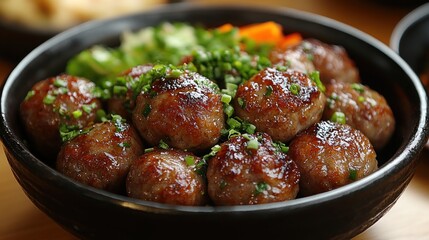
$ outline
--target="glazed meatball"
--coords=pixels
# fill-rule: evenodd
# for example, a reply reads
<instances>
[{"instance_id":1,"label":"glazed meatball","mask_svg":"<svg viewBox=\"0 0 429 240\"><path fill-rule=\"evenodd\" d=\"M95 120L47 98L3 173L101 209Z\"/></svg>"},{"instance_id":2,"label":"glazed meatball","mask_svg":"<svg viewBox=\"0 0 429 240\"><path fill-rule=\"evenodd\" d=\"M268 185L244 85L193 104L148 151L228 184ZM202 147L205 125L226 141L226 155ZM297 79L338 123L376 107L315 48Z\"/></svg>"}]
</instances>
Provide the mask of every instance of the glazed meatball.
<instances>
[{"instance_id":1,"label":"glazed meatball","mask_svg":"<svg viewBox=\"0 0 429 240\"><path fill-rule=\"evenodd\" d=\"M201 75L190 71L184 71L178 76L171 76L161 77L153 81L149 91L140 93L136 101L136 105L133 115L133 122L141 135L150 145L155 146L162 140L171 147L193 151L201 151L209 148L217 143L221 135L221 130L225 127L224 119L223 106L217 85Z\"/></svg>"},{"instance_id":2,"label":"glazed meatball","mask_svg":"<svg viewBox=\"0 0 429 240\"><path fill-rule=\"evenodd\" d=\"M36 83L28 93L26 97L20 106L20 114L26 131L30 141L38 152L43 156L54 160L58 153L62 142L59 130L61 126L66 126L70 128L83 128L95 122L97 110L101 109L101 101L95 97L93 93L95 87L94 83L82 78L63 74L58 76L49 78Z\"/></svg>"},{"instance_id":3,"label":"glazed meatball","mask_svg":"<svg viewBox=\"0 0 429 240\"><path fill-rule=\"evenodd\" d=\"M215 205L249 205L276 202L294 199L299 191L299 179L300 175L296 165L290 158L276 147L268 134L264 133L259 133L250 135L245 134L232 137L227 141L220 145L220 149L208 162L207 174L208 188L209 195Z\"/></svg>"},{"instance_id":4,"label":"glazed meatball","mask_svg":"<svg viewBox=\"0 0 429 240\"><path fill-rule=\"evenodd\" d=\"M302 43L294 46L286 48L287 49L281 48L275 48L270 52L269 57L271 63L275 66L286 66L289 70L299 71L307 74L312 72L316 70L311 58L308 52L304 49Z\"/></svg>"},{"instance_id":5,"label":"glazed meatball","mask_svg":"<svg viewBox=\"0 0 429 240\"><path fill-rule=\"evenodd\" d=\"M332 119L333 115L339 112L343 113L347 124L363 132L369 139L376 150L382 148L386 144L393 134L395 127L395 120L391 109L384 97L369 87L358 83L335 83L330 85L326 89L327 103L324 111L323 118L327 120Z\"/></svg>"},{"instance_id":6,"label":"glazed meatball","mask_svg":"<svg viewBox=\"0 0 429 240\"><path fill-rule=\"evenodd\" d=\"M316 85L307 75L297 71L280 71L274 68L266 68L238 87L233 103L237 116L255 125L258 131L267 132L275 141L287 142L299 132L317 122L321 119L326 100L325 95L320 91Z\"/></svg>"},{"instance_id":7,"label":"glazed meatball","mask_svg":"<svg viewBox=\"0 0 429 240\"><path fill-rule=\"evenodd\" d=\"M368 139L364 134L346 124L342 124L329 121L321 121L299 134L290 142L288 154L297 165L301 174L300 185L300 194L306 196L328 191L345 185L362 178L377 170L377 166L376 153Z\"/></svg>"},{"instance_id":8,"label":"glazed meatball","mask_svg":"<svg viewBox=\"0 0 429 240\"><path fill-rule=\"evenodd\" d=\"M336 45L328 44L315 39L305 39L298 45L285 49L276 49L270 54L270 58L273 64L278 65L285 65L292 69L304 72L305 73L310 73L315 70L319 71L321 80L324 84L328 84L333 81L346 82L360 82L359 72L343 47Z\"/></svg>"},{"instance_id":9,"label":"glazed meatball","mask_svg":"<svg viewBox=\"0 0 429 240\"><path fill-rule=\"evenodd\" d=\"M154 67L151 65L138 65L127 70L119 76L122 81L113 87L113 92L112 97L107 100L107 110L111 113L120 115L128 120L131 120L132 111L135 106L135 98L137 94L136 91L137 85L139 80L142 75L150 71Z\"/></svg>"},{"instance_id":10,"label":"glazed meatball","mask_svg":"<svg viewBox=\"0 0 429 240\"><path fill-rule=\"evenodd\" d=\"M156 148L152 151L144 154L133 163L128 174L126 185L128 196L144 200L179 205L187 205L194 206L203 205L207 202L206 189L206 184L204 178L198 172L198 164L202 159L190 153L185 151L174 149L164 149Z\"/></svg>"},{"instance_id":11,"label":"glazed meatball","mask_svg":"<svg viewBox=\"0 0 429 240\"><path fill-rule=\"evenodd\" d=\"M58 156L56 164L57 170L67 176L77 181L96 188L118 193L125 193L125 182L131 163L143 153L143 147L140 139L135 129L121 118L113 118L113 120L95 124L81 134L67 142L64 143Z\"/></svg>"}]
</instances>

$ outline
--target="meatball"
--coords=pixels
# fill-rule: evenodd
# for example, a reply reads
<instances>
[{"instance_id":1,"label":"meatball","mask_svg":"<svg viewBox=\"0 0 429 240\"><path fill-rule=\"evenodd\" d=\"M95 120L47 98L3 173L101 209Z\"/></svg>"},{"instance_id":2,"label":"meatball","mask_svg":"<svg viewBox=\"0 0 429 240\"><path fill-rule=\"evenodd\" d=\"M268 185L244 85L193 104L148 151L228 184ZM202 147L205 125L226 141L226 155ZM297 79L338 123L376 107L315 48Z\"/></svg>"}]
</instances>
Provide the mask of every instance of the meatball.
<instances>
[{"instance_id":1,"label":"meatball","mask_svg":"<svg viewBox=\"0 0 429 240\"><path fill-rule=\"evenodd\" d=\"M321 119L326 100L325 95L320 91L316 85L307 75L297 71L280 71L274 68L266 68L238 87L233 103L234 108L237 116L255 125L258 131L267 132L275 141L287 142L299 132L317 122Z\"/></svg>"},{"instance_id":2,"label":"meatball","mask_svg":"<svg viewBox=\"0 0 429 240\"><path fill-rule=\"evenodd\" d=\"M346 124L342 124L329 121L321 121L299 134L290 142L288 154L297 165L301 174L300 185L300 194L306 196L328 191L348 184L364 177L377 170L377 166L376 153L368 139L362 132L353 128Z\"/></svg>"},{"instance_id":3,"label":"meatball","mask_svg":"<svg viewBox=\"0 0 429 240\"><path fill-rule=\"evenodd\" d=\"M334 83L326 88L327 103L323 115L323 119L328 120L337 112L343 113L347 124L359 130L368 137L370 141L376 150L381 149L386 144L393 134L395 127L395 119L391 109L384 97L369 87L358 83Z\"/></svg>"},{"instance_id":4,"label":"meatball","mask_svg":"<svg viewBox=\"0 0 429 240\"><path fill-rule=\"evenodd\" d=\"M37 82L28 93L27 96L20 105L20 114L29 140L34 146L36 151L46 158L54 160L58 153L62 143L59 129L63 126L70 128L83 128L95 122L97 110L101 109L101 101L93 95L95 84L83 78L63 74Z\"/></svg>"},{"instance_id":5,"label":"meatball","mask_svg":"<svg viewBox=\"0 0 429 240\"><path fill-rule=\"evenodd\" d=\"M273 64L278 65L284 65L296 70L306 73L310 73L315 70L319 71L321 80L324 84L328 84L333 81L346 82L360 82L359 72L354 63L350 58L344 48L340 46L328 44L315 39L305 39L300 44L290 48L284 49L276 49L270 54L270 58Z\"/></svg>"},{"instance_id":6,"label":"meatball","mask_svg":"<svg viewBox=\"0 0 429 240\"><path fill-rule=\"evenodd\" d=\"M304 49L302 44L299 44L285 49L277 47L272 50L269 55L269 58L272 64L276 66L286 66L289 70L299 71L307 74L312 72L316 70L311 58L306 50Z\"/></svg>"},{"instance_id":7,"label":"meatball","mask_svg":"<svg viewBox=\"0 0 429 240\"><path fill-rule=\"evenodd\" d=\"M149 91L140 93L136 101L136 106L133 113L133 122L136 127L143 138L152 146L158 145L161 140L172 147L184 150L185 149L198 152L209 148L217 143L221 135L221 130L225 127L224 119L223 106L218 86L200 74L188 71L182 71L179 76L170 76L168 72L165 77L161 77L153 81Z\"/></svg>"},{"instance_id":8,"label":"meatball","mask_svg":"<svg viewBox=\"0 0 429 240\"><path fill-rule=\"evenodd\" d=\"M220 150L209 160L207 170L208 192L210 197L215 205L249 205L276 202L294 199L299 191L299 181L300 175L296 164L285 154L276 147L268 134L264 133L259 133L250 135L245 134L232 137L227 141L220 145Z\"/></svg>"},{"instance_id":9,"label":"meatball","mask_svg":"<svg viewBox=\"0 0 429 240\"><path fill-rule=\"evenodd\" d=\"M107 110L111 113L120 115L128 120L131 120L132 109L133 110L135 106L136 88L140 79L142 75L150 71L154 67L151 65L138 65L127 70L119 76L120 82L117 82L116 86L113 87L113 92L112 97L107 100Z\"/></svg>"},{"instance_id":10,"label":"meatball","mask_svg":"<svg viewBox=\"0 0 429 240\"><path fill-rule=\"evenodd\" d=\"M164 149L156 148L152 151L144 154L132 164L128 175L126 185L127 191L127 195L131 197L149 201L179 205L187 205L194 206L203 205L207 202L206 189L206 184L204 178L198 172L198 165L202 159L186 151L174 149Z\"/></svg>"},{"instance_id":11,"label":"meatball","mask_svg":"<svg viewBox=\"0 0 429 240\"><path fill-rule=\"evenodd\" d=\"M58 156L56 164L57 170L67 176L77 181L99 189L101 189L116 193L125 193L125 182L131 163L143 153L143 147L137 132L133 127L118 116L113 118L113 120L95 124L74 138L69 141L64 143Z\"/></svg>"}]
</instances>

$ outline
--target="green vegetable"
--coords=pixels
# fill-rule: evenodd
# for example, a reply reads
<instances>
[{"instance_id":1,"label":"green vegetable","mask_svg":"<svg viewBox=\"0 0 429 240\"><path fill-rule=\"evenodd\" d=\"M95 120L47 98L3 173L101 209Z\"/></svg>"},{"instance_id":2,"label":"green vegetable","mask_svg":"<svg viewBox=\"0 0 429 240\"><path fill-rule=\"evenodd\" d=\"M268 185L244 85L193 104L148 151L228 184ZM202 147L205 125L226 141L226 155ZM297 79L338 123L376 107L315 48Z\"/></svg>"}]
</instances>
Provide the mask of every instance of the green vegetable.
<instances>
[{"instance_id":1,"label":"green vegetable","mask_svg":"<svg viewBox=\"0 0 429 240\"><path fill-rule=\"evenodd\" d=\"M352 83L354 84L351 84L352 89L360 93L363 93L364 92L364 88L362 84L356 83Z\"/></svg>"},{"instance_id":2,"label":"green vegetable","mask_svg":"<svg viewBox=\"0 0 429 240\"><path fill-rule=\"evenodd\" d=\"M298 95L300 91L301 88L300 87L298 84L292 83L289 88L290 92L294 95Z\"/></svg>"},{"instance_id":3,"label":"green vegetable","mask_svg":"<svg viewBox=\"0 0 429 240\"><path fill-rule=\"evenodd\" d=\"M331 117L331 121L342 124L345 124L346 122L346 117L344 113L342 112L334 112L332 116Z\"/></svg>"},{"instance_id":4,"label":"green vegetable","mask_svg":"<svg viewBox=\"0 0 429 240\"><path fill-rule=\"evenodd\" d=\"M56 98L56 97L50 94L48 94L44 97L43 102L44 104L49 105L53 104Z\"/></svg>"},{"instance_id":5,"label":"green vegetable","mask_svg":"<svg viewBox=\"0 0 429 240\"><path fill-rule=\"evenodd\" d=\"M262 193L268 189L268 184L264 182L260 182L255 185L255 190L254 194L257 195Z\"/></svg>"},{"instance_id":6,"label":"green vegetable","mask_svg":"<svg viewBox=\"0 0 429 240\"><path fill-rule=\"evenodd\" d=\"M326 87L325 87L320 79L320 75L319 71L314 71L310 73L310 76L309 74L311 80L316 83L317 88L318 86L319 91L323 92L323 94L326 90Z\"/></svg>"},{"instance_id":7,"label":"green vegetable","mask_svg":"<svg viewBox=\"0 0 429 240\"><path fill-rule=\"evenodd\" d=\"M189 155L186 155L184 159L187 165L187 166L191 166L195 165L195 158L193 156Z\"/></svg>"},{"instance_id":8,"label":"green vegetable","mask_svg":"<svg viewBox=\"0 0 429 240\"><path fill-rule=\"evenodd\" d=\"M349 172L349 179L353 181L357 180L357 170L355 169L350 169Z\"/></svg>"},{"instance_id":9,"label":"green vegetable","mask_svg":"<svg viewBox=\"0 0 429 240\"><path fill-rule=\"evenodd\" d=\"M81 129L77 126L73 125L74 126L70 126L65 124L61 124L59 128L59 131L62 142L66 142L71 140L80 135L88 133L92 128L89 128Z\"/></svg>"}]
</instances>

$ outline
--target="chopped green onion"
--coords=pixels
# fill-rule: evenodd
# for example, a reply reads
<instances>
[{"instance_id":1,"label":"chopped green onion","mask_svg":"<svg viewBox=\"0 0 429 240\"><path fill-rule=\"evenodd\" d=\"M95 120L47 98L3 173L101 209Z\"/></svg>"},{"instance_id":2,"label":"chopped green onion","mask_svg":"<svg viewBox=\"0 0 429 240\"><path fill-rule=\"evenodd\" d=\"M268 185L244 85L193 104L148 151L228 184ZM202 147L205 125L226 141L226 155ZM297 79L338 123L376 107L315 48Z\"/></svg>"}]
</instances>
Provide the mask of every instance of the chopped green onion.
<instances>
[{"instance_id":1,"label":"chopped green onion","mask_svg":"<svg viewBox=\"0 0 429 240\"><path fill-rule=\"evenodd\" d=\"M292 83L289 88L290 92L294 95L298 95L300 91L301 88L300 87L298 84Z\"/></svg>"},{"instance_id":2,"label":"chopped green onion","mask_svg":"<svg viewBox=\"0 0 429 240\"><path fill-rule=\"evenodd\" d=\"M59 128L59 131L62 142L66 142L71 140L78 136L89 132L92 128L80 129L76 126L69 126L65 124L61 124Z\"/></svg>"},{"instance_id":3,"label":"chopped green onion","mask_svg":"<svg viewBox=\"0 0 429 240\"><path fill-rule=\"evenodd\" d=\"M242 134L238 131L234 129L230 129L228 132L228 139L232 138L233 137L241 135Z\"/></svg>"},{"instance_id":4,"label":"chopped green onion","mask_svg":"<svg viewBox=\"0 0 429 240\"><path fill-rule=\"evenodd\" d=\"M245 123L245 131L250 134L251 134L255 133L256 129L256 126L252 124L248 123Z\"/></svg>"},{"instance_id":5,"label":"chopped green onion","mask_svg":"<svg viewBox=\"0 0 429 240\"><path fill-rule=\"evenodd\" d=\"M266 190L268 189L268 184L264 182L260 182L256 184L255 189L255 193L256 195L260 194Z\"/></svg>"},{"instance_id":6,"label":"chopped green onion","mask_svg":"<svg viewBox=\"0 0 429 240\"><path fill-rule=\"evenodd\" d=\"M25 100L29 100L28 99L35 95L35 91L34 90L30 90L27 94L25 98Z\"/></svg>"},{"instance_id":7,"label":"chopped green onion","mask_svg":"<svg viewBox=\"0 0 429 240\"><path fill-rule=\"evenodd\" d=\"M122 132L126 130L127 129L126 120L119 115L113 114L111 115L112 119L113 124L114 123L117 132Z\"/></svg>"},{"instance_id":8,"label":"chopped green onion","mask_svg":"<svg viewBox=\"0 0 429 240\"><path fill-rule=\"evenodd\" d=\"M247 140L248 140L246 144L247 149L251 149L256 150L259 148L259 143L257 139L255 138L254 138L248 134L242 134L243 137Z\"/></svg>"},{"instance_id":9,"label":"chopped green onion","mask_svg":"<svg viewBox=\"0 0 429 240\"><path fill-rule=\"evenodd\" d=\"M349 179L353 181L357 180L357 170L355 169L349 169Z\"/></svg>"},{"instance_id":10,"label":"chopped green onion","mask_svg":"<svg viewBox=\"0 0 429 240\"><path fill-rule=\"evenodd\" d=\"M320 79L320 75L319 71L315 71L311 72L309 76L312 81L315 82L315 83L319 90L320 91L324 93L326 90L326 88Z\"/></svg>"},{"instance_id":11,"label":"chopped green onion","mask_svg":"<svg viewBox=\"0 0 429 240\"><path fill-rule=\"evenodd\" d=\"M182 73L184 72L179 69L172 69L168 74L168 76L166 77L172 78L176 78L180 77L180 75L184 74Z\"/></svg>"},{"instance_id":12,"label":"chopped green onion","mask_svg":"<svg viewBox=\"0 0 429 240\"><path fill-rule=\"evenodd\" d=\"M48 105L53 104L56 98L55 96L48 94L44 97L43 102L44 104Z\"/></svg>"},{"instance_id":13,"label":"chopped green onion","mask_svg":"<svg viewBox=\"0 0 429 240\"><path fill-rule=\"evenodd\" d=\"M195 158L193 156L189 155L186 155L184 159L187 165L187 166L191 166L195 165Z\"/></svg>"},{"instance_id":14,"label":"chopped green onion","mask_svg":"<svg viewBox=\"0 0 429 240\"><path fill-rule=\"evenodd\" d=\"M237 98L237 102L240 107L244 109L246 105L244 100L241 98Z\"/></svg>"},{"instance_id":15,"label":"chopped green onion","mask_svg":"<svg viewBox=\"0 0 429 240\"><path fill-rule=\"evenodd\" d=\"M224 113L229 117L231 117L233 115L234 111L234 109L231 105L227 104L224 106Z\"/></svg>"},{"instance_id":16,"label":"chopped green onion","mask_svg":"<svg viewBox=\"0 0 429 240\"><path fill-rule=\"evenodd\" d=\"M53 92L55 95L64 94L68 92L68 88L63 87L59 87L59 88L53 91Z\"/></svg>"},{"instance_id":17,"label":"chopped green onion","mask_svg":"<svg viewBox=\"0 0 429 240\"><path fill-rule=\"evenodd\" d=\"M332 116L331 117L331 121L342 124L345 124L346 122L346 117L344 113L342 112L334 112Z\"/></svg>"},{"instance_id":18,"label":"chopped green onion","mask_svg":"<svg viewBox=\"0 0 429 240\"><path fill-rule=\"evenodd\" d=\"M148 153L154 151L154 148L146 148L144 151L144 153Z\"/></svg>"},{"instance_id":19,"label":"chopped green onion","mask_svg":"<svg viewBox=\"0 0 429 240\"><path fill-rule=\"evenodd\" d=\"M356 83L352 83L354 84L351 84L352 89L360 93L363 93L364 92L364 88L362 84Z\"/></svg>"},{"instance_id":20,"label":"chopped green onion","mask_svg":"<svg viewBox=\"0 0 429 240\"><path fill-rule=\"evenodd\" d=\"M358 98L358 102L362 103L365 102L365 97L363 96L359 96Z\"/></svg>"},{"instance_id":21,"label":"chopped green onion","mask_svg":"<svg viewBox=\"0 0 429 240\"><path fill-rule=\"evenodd\" d=\"M289 62L288 60L289 64L285 65L287 66L280 65L276 66L276 70L283 72L287 70L288 68L288 66L287 65L291 66L290 65L290 60Z\"/></svg>"},{"instance_id":22,"label":"chopped green onion","mask_svg":"<svg viewBox=\"0 0 429 240\"><path fill-rule=\"evenodd\" d=\"M67 81L64 80L59 78L56 78L53 83L54 86L57 87L67 87Z\"/></svg>"},{"instance_id":23,"label":"chopped green onion","mask_svg":"<svg viewBox=\"0 0 429 240\"><path fill-rule=\"evenodd\" d=\"M81 110L76 110L72 112L73 117L76 119L82 116L82 114L83 114Z\"/></svg>"},{"instance_id":24,"label":"chopped green onion","mask_svg":"<svg viewBox=\"0 0 429 240\"><path fill-rule=\"evenodd\" d=\"M226 94L222 94L221 101L226 104L229 104L232 98L230 95Z\"/></svg>"},{"instance_id":25,"label":"chopped green onion","mask_svg":"<svg viewBox=\"0 0 429 240\"><path fill-rule=\"evenodd\" d=\"M92 110L96 108L97 106L96 102L91 103L93 104L86 104L82 106L82 110L87 113L90 114Z\"/></svg>"},{"instance_id":26,"label":"chopped green onion","mask_svg":"<svg viewBox=\"0 0 429 240\"><path fill-rule=\"evenodd\" d=\"M278 141L275 142L273 142L273 146L277 149L277 151L285 153L288 153L289 149L288 145L287 147L285 143Z\"/></svg>"},{"instance_id":27,"label":"chopped green onion","mask_svg":"<svg viewBox=\"0 0 429 240\"><path fill-rule=\"evenodd\" d=\"M123 148L127 148L131 147L131 144L128 142L122 142L118 144L118 146Z\"/></svg>"},{"instance_id":28,"label":"chopped green onion","mask_svg":"<svg viewBox=\"0 0 429 240\"><path fill-rule=\"evenodd\" d=\"M233 129L237 129L241 127L241 125L240 121L239 121L234 118L230 118L227 120L227 124Z\"/></svg>"},{"instance_id":29,"label":"chopped green onion","mask_svg":"<svg viewBox=\"0 0 429 240\"><path fill-rule=\"evenodd\" d=\"M270 85L269 84L266 88L266 92L265 92L264 96L270 96L272 94L273 90L272 86Z\"/></svg>"},{"instance_id":30,"label":"chopped green onion","mask_svg":"<svg viewBox=\"0 0 429 240\"><path fill-rule=\"evenodd\" d=\"M168 144L164 142L165 141L161 139L158 146L159 146L159 148L167 150L168 148L169 150L169 145Z\"/></svg>"}]
</instances>

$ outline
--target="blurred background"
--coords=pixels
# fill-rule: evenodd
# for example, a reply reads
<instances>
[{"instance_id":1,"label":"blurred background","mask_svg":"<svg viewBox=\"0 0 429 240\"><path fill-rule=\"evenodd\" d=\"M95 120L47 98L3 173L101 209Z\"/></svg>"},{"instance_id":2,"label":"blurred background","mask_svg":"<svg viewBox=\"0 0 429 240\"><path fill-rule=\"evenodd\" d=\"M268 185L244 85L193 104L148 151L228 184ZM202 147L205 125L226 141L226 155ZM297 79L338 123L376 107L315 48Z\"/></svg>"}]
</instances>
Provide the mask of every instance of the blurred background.
<instances>
[{"instance_id":1,"label":"blurred background","mask_svg":"<svg viewBox=\"0 0 429 240\"><path fill-rule=\"evenodd\" d=\"M343 1L339 0L302 0L298 1L284 0L267 0L263 1L255 0L148 0L22 0L0 0L0 57L8 58L16 62L20 60L31 50L49 38L62 31L87 21L114 17L126 14L144 11L167 4L177 3L190 4L238 4L288 7L312 12L330 17L348 24L361 26L366 33L370 29L376 28L380 29L380 36L390 36L391 28L386 28L385 21L378 21L379 17L399 22L398 18L417 6L428 1L425 0L368 0L364 1L356 0ZM367 12L352 12L357 16L350 16L350 9L362 4L371 5ZM391 11L385 11L386 6ZM394 17L384 15L389 14Z\"/></svg>"}]
</instances>

